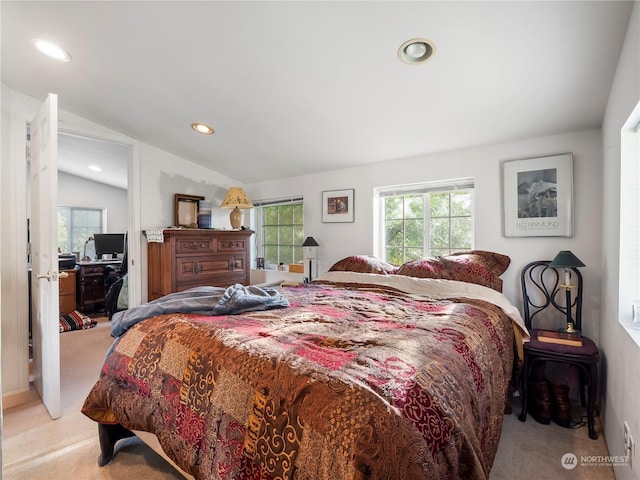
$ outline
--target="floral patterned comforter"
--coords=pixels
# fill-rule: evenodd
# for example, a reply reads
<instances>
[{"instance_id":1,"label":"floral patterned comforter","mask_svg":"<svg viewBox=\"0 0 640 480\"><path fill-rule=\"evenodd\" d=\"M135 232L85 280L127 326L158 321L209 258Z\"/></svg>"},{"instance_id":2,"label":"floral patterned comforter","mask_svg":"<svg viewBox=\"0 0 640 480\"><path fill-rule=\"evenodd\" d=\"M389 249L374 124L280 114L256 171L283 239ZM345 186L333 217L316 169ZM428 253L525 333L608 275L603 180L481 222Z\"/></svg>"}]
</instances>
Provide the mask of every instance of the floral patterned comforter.
<instances>
[{"instance_id":1,"label":"floral patterned comforter","mask_svg":"<svg viewBox=\"0 0 640 480\"><path fill-rule=\"evenodd\" d=\"M197 479L297 480L406 479L487 479L496 452L515 359L512 322L499 307L480 299L430 298L379 285L314 282L308 285L281 289L291 307L232 316L201 316L190 314L165 314L142 321L118 338L106 359L100 377L85 401L82 412L96 421L154 433L166 454Z\"/></svg>"}]
</instances>

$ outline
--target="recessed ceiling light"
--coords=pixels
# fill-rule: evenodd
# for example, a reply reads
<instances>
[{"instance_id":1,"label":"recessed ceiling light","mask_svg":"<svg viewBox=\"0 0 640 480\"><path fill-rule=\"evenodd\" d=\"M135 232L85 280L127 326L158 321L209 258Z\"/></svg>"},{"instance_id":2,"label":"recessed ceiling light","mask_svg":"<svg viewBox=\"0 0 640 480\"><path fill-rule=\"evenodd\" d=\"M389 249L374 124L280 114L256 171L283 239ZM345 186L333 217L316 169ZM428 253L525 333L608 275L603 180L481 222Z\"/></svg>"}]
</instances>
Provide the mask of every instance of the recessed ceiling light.
<instances>
[{"instance_id":1,"label":"recessed ceiling light","mask_svg":"<svg viewBox=\"0 0 640 480\"><path fill-rule=\"evenodd\" d=\"M403 43L398 50L398 57L403 63L412 64L412 65L424 63L432 56L435 50L431 43L427 40L422 38L414 38Z\"/></svg>"},{"instance_id":2,"label":"recessed ceiling light","mask_svg":"<svg viewBox=\"0 0 640 480\"><path fill-rule=\"evenodd\" d=\"M34 39L32 42L40 51L50 57L63 62L71 62L71 55L67 51L56 45L48 41L41 39Z\"/></svg>"},{"instance_id":3,"label":"recessed ceiling light","mask_svg":"<svg viewBox=\"0 0 640 480\"><path fill-rule=\"evenodd\" d=\"M209 135L213 134L214 132L213 128L205 124L199 123L193 123L192 125L191 123L191 128L195 130L196 132Z\"/></svg>"},{"instance_id":4,"label":"recessed ceiling light","mask_svg":"<svg viewBox=\"0 0 640 480\"><path fill-rule=\"evenodd\" d=\"M102 170L100 166L94 165L89 165L88 168L89 169L96 172L101 172Z\"/></svg>"}]
</instances>

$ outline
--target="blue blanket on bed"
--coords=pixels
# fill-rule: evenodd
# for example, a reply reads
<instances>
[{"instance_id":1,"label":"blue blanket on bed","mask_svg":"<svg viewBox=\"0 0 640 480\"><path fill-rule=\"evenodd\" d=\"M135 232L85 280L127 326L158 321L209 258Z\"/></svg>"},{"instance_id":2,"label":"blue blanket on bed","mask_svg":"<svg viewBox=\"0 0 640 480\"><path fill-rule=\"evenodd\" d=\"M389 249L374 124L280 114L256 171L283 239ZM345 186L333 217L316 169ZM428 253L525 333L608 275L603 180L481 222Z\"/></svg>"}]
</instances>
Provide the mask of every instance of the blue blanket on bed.
<instances>
[{"instance_id":1,"label":"blue blanket on bed","mask_svg":"<svg viewBox=\"0 0 640 480\"><path fill-rule=\"evenodd\" d=\"M275 289L235 284L227 288L204 286L170 294L147 303L114 314L112 318L111 332L114 337L120 336L130 327L143 320L150 317L168 313L191 313L205 315L232 315L254 311L288 307L290 303Z\"/></svg>"}]
</instances>

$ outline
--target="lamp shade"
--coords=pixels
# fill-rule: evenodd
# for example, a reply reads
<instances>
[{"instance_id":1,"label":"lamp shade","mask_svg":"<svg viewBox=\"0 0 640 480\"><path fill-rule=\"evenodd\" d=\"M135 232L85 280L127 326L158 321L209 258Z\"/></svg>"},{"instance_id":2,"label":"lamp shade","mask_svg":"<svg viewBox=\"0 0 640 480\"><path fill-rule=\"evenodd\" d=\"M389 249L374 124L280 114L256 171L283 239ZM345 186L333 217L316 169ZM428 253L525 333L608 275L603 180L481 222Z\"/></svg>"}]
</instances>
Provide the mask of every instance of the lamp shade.
<instances>
[{"instance_id":1,"label":"lamp shade","mask_svg":"<svg viewBox=\"0 0 640 480\"><path fill-rule=\"evenodd\" d=\"M253 204L246 194L242 187L233 186L229 188L229 189L221 205L221 208L253 208Z\"/></svg>"},{"instance_id":2,"label":"lamp shade","mask_svg":"<svg viewBox=\"0 0 640 480\"><path fill-rule=\"evenodd\" d=\"M312 237L307 237L304 241L302 245L304 247L315 247L319 246L319 245L316 240Z\"/></svg>"},{"instance_id":3,"label":"lamp shade","mask_svg":"<svg viewBox=\"0 0 640 480\"><path fill-rule=\"evenodd\" d=\"M585 265L582 261L575 256L571 251L560 251L555 257L549 265L549 267L556 268L563 268L584 267Z\"/></svg>"},{"instance_id":4,"label":"lamp shade","mask_svg":"<svg viewBox=\"0 0 640 480\"><path fill-rule=\"evenodd\" d=\"M221 208L231 208L233 209L230 214L230 222L233 229L237 229L241 228L243 220L243 214L240 208L253 208L253 204L246 194L242 187L232 186L229 189L221 205Z\"/></svg>"}]
</instances>

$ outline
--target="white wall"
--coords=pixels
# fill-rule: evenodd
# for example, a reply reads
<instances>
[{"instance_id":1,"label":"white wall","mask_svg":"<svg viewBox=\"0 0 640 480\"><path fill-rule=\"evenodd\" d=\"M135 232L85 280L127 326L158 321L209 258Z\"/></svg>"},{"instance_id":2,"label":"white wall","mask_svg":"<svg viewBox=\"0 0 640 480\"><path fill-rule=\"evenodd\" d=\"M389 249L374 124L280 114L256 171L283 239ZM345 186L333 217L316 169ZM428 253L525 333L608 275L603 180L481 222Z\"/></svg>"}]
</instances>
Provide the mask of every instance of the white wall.
<instances>
[{"instance_id":1,"label":"white wall","mask_svg":"<svg viewBox=\"0 0 640 480\"><path fill-rule=\"evenodd\" d=\"M602 294L601 348L603 352L601 364L601 374L605 385L606 397L601 411L605 426L605 434L611 455L624 455L623 440L623 422L628 422L636 442L635 464L633 470L626 466L615 467L616 478L621 480L640 479L640 393L640 349L618 321L629 314L624 307L619 307L620 294L626 287L621 270L620 247L620 224L626 220L620 217L620 202L625 196L639 192L620 191L621 148L620 144L621 128L640 99L640 3L636 2L612 87L603 124L603 154L605 167L603 173L603 245L601 262L603 271Z\"/></svg>"},{"instance_id":2,"label":"white wall","mask_svg":"<svg viewBox=\"0 0 640 480\"><path fill-rule=\"evenodd\" d=\"M66 206L95 208L106 209L107 225L106 232L117 233L122 233L128 230L129 209L127 191L123 189L83 178L63 172L58 172L58 204Z\"/></svg>"},{"instance_id":3,"label":"white wall","mask_svg":"<svg viewBox=\"0 0 640 480\"><path fill-rule=\"evenodd\" d=\"M141 150L142 157L141 169L144 173L141 178L141 230L161 228L174 225L174 193L204 196L206 200L212 201L212 226L216 228L230 228L228 215L229 211L218 207L221 203L229 187L233 185L240 185L238 181L149 145L143 144ZM143 240L143 248L141 252L141 261L143 272L147 272L147 257L146 244ZM142 300L146 302L148 284L146 275L142 277Z\"/></svg>"},{"instance_id":4,"label":"white wall","mask_svg":"<svg viewBox=\"0 0 640 480\"><path fill-rule=\"evenodd\" d=\"M520 305L519 272L526 263L540 259L551 259L560 250L571 250L587 265L582 271L585 278L585 296L583 330L597 341L599 333L601 267L600 263L601 247L600 229L602 224L601 197L602 153L600 129L585 131L418 157L331 172L275 181L254 183L246 186L248 195L254 200L299 195L304 195L305 235L311 235L318 241L319 271L325 271L336 261L351 254L373 254L374 235L373 210L373 189L380 186L469 177L475 178L475 248L500 252L511 256L511 265L503 277L505 295L515 304ZM542 156L566 152L573 152L574 170L575 235L570 238L505 238L502 233L502 216L501 161ZM355 223L321 223L321 191L355 188Z\"/></svg>"}]
</instances>

